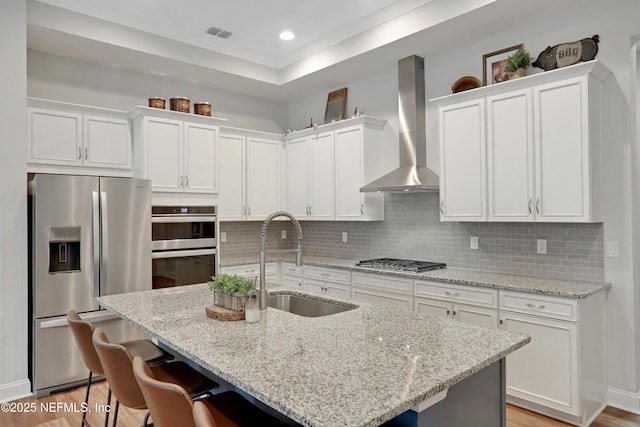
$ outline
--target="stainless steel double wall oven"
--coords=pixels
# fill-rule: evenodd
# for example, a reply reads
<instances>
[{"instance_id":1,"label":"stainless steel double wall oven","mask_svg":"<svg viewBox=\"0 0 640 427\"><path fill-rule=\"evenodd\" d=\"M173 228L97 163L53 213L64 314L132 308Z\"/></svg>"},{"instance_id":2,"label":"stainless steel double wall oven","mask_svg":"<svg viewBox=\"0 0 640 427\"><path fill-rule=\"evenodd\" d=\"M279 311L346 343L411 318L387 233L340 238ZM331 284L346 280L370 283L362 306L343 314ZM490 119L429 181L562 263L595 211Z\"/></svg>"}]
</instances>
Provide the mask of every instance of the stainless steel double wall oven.
<instances>
[{"instance_id":1,"label":"stainless steel double wall oven","mask_svg":"<svg viewBox=\"0 0 640 427\"><path fill-rule=\"evenodd\" d=\"M217 211L216 206L152 206L152 285L153 289L186 285L207 282L211 276L216 275L218 268L217 242L218 230Z\"/></svg>"}]
</instances>

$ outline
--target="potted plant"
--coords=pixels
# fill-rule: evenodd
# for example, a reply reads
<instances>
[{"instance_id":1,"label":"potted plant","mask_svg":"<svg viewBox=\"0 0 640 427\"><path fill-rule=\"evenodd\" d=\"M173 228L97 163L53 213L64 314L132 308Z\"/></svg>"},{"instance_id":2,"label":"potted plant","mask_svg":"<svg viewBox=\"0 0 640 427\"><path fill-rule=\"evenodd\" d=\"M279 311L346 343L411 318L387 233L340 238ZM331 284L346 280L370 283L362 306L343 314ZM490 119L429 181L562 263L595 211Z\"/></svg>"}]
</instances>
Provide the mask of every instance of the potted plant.
<instances>
[{"instance_id":1,"label":"potted plant","mask_svg":"<svg viewBox=\"0 0 640 427\"><path fill-rule=\"evenodd\" d=\"M247 292L255 288L254 283L237 275L222 274L218 276L212 277L208 283L210 288L214 291L214 304L223 307L236 311L242 311Z\"/></svg>"},{"instance_id":2,"label":"potted plant","mask_svg":"<svg viewBox=\"0 0 640 427\"><path fill-rule=\"evenodd\" d=\"M531 65L531 59L528 52L524 48L520 47L519 49L507 58L507 62L504 67L504 70L508 76L510 80L522 77L526 74L526 69Z\"/></svg>"}]
</instances>

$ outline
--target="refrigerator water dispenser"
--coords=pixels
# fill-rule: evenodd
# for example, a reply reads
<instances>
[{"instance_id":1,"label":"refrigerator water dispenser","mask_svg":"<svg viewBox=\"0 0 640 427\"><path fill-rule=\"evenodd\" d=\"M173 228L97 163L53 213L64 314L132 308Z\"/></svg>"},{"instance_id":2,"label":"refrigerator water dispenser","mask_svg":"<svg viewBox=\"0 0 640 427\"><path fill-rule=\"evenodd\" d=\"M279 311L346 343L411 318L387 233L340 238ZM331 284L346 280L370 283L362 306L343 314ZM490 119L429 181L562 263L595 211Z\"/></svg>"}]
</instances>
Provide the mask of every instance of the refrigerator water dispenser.
<instances>
[{"instance_id":1,"label":"refrigerator water dispenser","mask_svg":"<svg viewBox=\"0 0 640 427\"><path fill-rule=\"evenodd\" d=\"M81 245L80 241L81 231L81 226L64 226L62 227L49 227L49 274L69 272L76 272L80 271L80 261Z\"/></svg>"}]
</instances>

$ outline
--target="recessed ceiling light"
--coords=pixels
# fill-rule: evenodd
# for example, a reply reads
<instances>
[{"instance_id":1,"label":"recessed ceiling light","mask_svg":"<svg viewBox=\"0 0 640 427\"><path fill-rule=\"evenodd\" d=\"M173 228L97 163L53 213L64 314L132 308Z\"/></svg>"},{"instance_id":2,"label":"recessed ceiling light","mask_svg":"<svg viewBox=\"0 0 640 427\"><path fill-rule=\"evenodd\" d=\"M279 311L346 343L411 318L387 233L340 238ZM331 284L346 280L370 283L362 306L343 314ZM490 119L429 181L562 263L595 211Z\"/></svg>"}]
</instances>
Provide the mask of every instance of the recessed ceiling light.
<instances>
[{"instance_id":1,"label":"recessed ceiling light","mask_svg":"<svg viewBox=\"0 0 640 427\"><path fill-rule=\"evenodd\" d=\"M295 38L295 34L294 34L290 31L283 31L279 36L280 39L285 40L287 41L292 40Z\"/></svg>"}]
</instances>

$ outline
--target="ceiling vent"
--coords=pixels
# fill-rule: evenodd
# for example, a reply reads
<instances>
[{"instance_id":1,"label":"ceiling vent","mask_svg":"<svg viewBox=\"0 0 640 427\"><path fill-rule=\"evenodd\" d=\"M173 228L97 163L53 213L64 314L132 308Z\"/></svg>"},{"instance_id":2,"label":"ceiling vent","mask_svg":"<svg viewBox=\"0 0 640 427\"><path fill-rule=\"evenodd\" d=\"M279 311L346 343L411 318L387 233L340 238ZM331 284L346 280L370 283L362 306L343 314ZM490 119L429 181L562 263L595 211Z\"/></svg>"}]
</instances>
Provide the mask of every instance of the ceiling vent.
<instances>
[{"instance_id":1,"label":"ceiling vent","mask_svg":"<svg viewBox=\"0 0 640 427\"><path fill-rule=\"evenodd\" d=\"M223 30L219 28L214 27L210 27L206 32L211 35L219 37L225 39L229 38L232 34L230 31Z\"/></svg>"}]
</instances>

